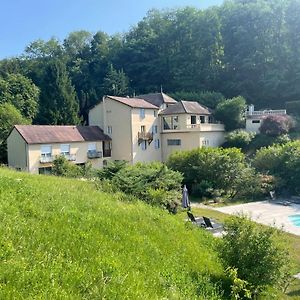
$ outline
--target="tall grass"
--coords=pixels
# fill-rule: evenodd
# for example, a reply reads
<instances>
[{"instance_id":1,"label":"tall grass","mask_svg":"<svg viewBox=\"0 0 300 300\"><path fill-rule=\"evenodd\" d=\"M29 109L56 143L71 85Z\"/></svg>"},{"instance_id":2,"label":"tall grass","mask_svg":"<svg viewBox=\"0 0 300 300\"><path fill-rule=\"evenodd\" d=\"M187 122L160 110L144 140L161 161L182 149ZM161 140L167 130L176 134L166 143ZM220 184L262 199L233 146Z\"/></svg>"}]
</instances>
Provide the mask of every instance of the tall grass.
<instances>
[{"instance_id":1,"label":"tall grass","mask_svg":"<svg viewBox=\"0 0 300 300\"><path fill-rule=\"evenodd\" d=\"M65 299L216 299L223 299L218 283L223 281L223 271L214 251L214 241L210 234L187 225L179 219L157 208L151 207L141 202L129 203L119 200L118 196L99 192L92 183L77 180L25 174L0 168L0 299L22 298Z\"/></svg>"}]
</instances>

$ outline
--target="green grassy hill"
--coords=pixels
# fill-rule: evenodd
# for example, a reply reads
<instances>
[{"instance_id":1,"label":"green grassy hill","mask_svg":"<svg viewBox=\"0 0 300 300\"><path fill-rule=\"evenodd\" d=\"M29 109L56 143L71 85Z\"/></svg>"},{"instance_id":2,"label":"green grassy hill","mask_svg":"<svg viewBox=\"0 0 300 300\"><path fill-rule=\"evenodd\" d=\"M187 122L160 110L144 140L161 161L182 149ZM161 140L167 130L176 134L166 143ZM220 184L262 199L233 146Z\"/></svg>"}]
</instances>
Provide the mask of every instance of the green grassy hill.
<instances>
[{"instance_id":1,"label":"green grassy hill","mask_svg":"<svg viewBox=\"0 0 300 300\"><path fill-rule=\"evenodd\" d=\"M153 208L140 202L130 203L120 199L120 195L111 195L99 192L93 183L76 180L42 176L35 176L0 168L0 299L22 298L67 299L222 299L219 285L224 279L223 270L213 249L214 240L209 234L186 224L179 218L157 208Z\"/></svg>"}]
</instances>

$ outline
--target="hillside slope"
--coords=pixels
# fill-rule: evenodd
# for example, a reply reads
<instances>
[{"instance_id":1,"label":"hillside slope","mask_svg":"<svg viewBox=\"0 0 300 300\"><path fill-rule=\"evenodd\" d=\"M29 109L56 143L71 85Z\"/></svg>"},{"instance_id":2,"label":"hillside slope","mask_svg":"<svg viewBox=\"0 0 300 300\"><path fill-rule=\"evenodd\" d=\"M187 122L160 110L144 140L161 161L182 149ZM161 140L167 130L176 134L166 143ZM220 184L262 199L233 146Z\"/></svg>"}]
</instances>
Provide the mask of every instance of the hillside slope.
<instances>
[{"instance_id":1,"label":"hillside slope","mask_svg":"<svg viewBox=\"0 0 300 300\"><path fill-rule=\"evenodd\" d=\"M83 299L163 299L221 299L216 282L223 279L223 271L213 250L213 238L205 232L187 225L177 218L157 208L153 208L140 202L130 203L118 200L118 195L111 195L99 192L92 183L75 180L43 176L35 176L0 168L0 298L5 299L14 298Z\"/></svg>"}]
</instances>

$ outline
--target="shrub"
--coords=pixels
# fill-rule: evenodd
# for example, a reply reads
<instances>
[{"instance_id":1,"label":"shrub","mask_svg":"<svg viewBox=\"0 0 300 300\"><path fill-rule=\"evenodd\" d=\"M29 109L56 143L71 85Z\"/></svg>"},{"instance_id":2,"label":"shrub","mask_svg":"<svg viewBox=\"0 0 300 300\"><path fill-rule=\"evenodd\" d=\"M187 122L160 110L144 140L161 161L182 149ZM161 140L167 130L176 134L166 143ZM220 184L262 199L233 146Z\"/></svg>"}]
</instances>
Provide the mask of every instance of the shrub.
<instances>
[{"instance_id":1,"label":"shrub","mask_svg":"<svg viewBox=\"0 0 300 300\"><path fill-rule=\"evenodd\" d=\"M261 126L260 127L260 132L266 135L273 136L277 136L288 133L289 131L294 125L293 119L290 116L286 115L270 115L265 118L264 119Z\"/></svg>"},{"instance_id":2,"label":"shrub","mask_svg":"<svg viewBox=\"0 0 300 300\"><path fill-rule=\"evenodd\" d=\"M163 164L158 162L153 162L151 163L138 163L132 166L122 167L111 180L112 184L121 191L127 194L130 194L148 203L157 205L166 208L173 213L180 202L181 194L181 189L182 175L178 172L171 170Z\"/></svg>"},{"instance_id":3,"label":"shrub","mask_svg":"<svg viewBox=\"0 0 300 300\"><path fill-rule=\"evenodd\" d=\"M246 103L245 99L241 96L239 96L234 98L225 100L218 104L215 111L215 117L220 121L224 123L227 131L233 130L239 128L244 127L244 114L246 107Z\"/></svg>"},{"instance_id":4,"label":"shrub","mask_svg":"<svg viewBox=\"0 0 300 300\"><path fill-rule=\"evenodd\" d=\"M122 169L126 167L127 163L126 161L120 160L122 161L117 161L109 162L108 165L103 168L104 169L99 170L97 174L100 180L106 179L110 180L111 179Z\"/></svg>"},{"instance_id":5,"label":"shrub","mask_svg":"<svg viewBox=\"0 0 300 300\"><path fill-rule=\"evenodd\" d=\"M52 173L53 175L67 177L74 177L74 178L83 176L83 170L81 167L74 164L68 161L65 157L61 155L56 157L53 162Z\"/></svg>"},{"instance_id":6,"label":"shrub","mask_svg":"<svg viewBox=\"0 0 300 300\"><path fill-rule=\"evenodd\" d=\"M220 250L221 258L226 268L232 268L236 270L238 278L245 282L248 290L252 293L252 297L263 292L270 287L280 287L284 280L289 274L287 270L289 269L289 255L284 242L282 232L274 228L260 225L254 223L246 216L228 218L224 226L227 233L223 238Z\"/></svg>"},{"instance_id":7,"label":"shrub","mask_svg":"<svg viewBox=\"0 0 300 300\"><path fill-rule=\"evenodd\" d=\"M282 145L278 144L265 148L260 149L256 154L253 160L253 166L259 171L265 174L269 174L279 178L282 184L287 190L291 192L300 193L300 189L299 185L300 179L300 141L294 141Z\"/></svg>"},{"instance_id":8,"label":"shrub","mask_svg":"<svg viewBox=\"0 0 300 300\"><path fill-rule=\"evenodd\" d=\"M184 182L193 193L198 192L202 189L203 193L197 196L205 196L209 189L224 191L223 194L232 195L236 194L237 183L247 166L245 161L245 157L241 150L236 148L230 148L226 149L220 148L208 148L205 147L201 148L188 151L184 151L173 153L169 158L167 165L174 170L181 172L184 176Z\"/></svg>"},{"instance_id":9,"label":"shrub","mask_svg":"<svg viewBox=\"0 0 300 300\"><path fill-rule=\"evenodd\" d=\"M240 129L237 129L227 134L226 139L225 146L228 147L235 147L243 149L246 149L255 136L256 134L253 132L248 132L244 130Z\"/></svg>"}]
</instances>

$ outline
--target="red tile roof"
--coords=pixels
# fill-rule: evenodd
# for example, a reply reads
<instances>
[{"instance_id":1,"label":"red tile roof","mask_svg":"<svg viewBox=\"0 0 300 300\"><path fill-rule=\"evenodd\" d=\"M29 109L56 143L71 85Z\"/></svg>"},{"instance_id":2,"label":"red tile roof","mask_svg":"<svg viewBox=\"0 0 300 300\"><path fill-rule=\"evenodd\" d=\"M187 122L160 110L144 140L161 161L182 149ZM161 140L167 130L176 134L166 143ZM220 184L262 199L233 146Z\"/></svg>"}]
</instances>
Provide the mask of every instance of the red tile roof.
<instances>
[{"instance_id":1,"label":"red tile roof","mask_svg":"<svg viewBox=\"0 0 300 300\"><path fill-rule=\"evenodd\" d=\"M106 140L110 140L110 137L104 134L101 128L97 126L68 126L34 125L15 125L14 127L28 144L35 144L54 143L77 142Z\"/></svg>"},{"instance_id":2,"label":"red tile roof","mask_svg":"<svg viewBox=\"0 0 300 300\"><path fill-rule=\"evenodd\" d=\"M105 97L116 101L117 101L133 108L137 108L154 109L158 109L158 107L144 100L145 99L135 98L120 97L114 96L107 96Z\"/></svg>"}]
</instances>

